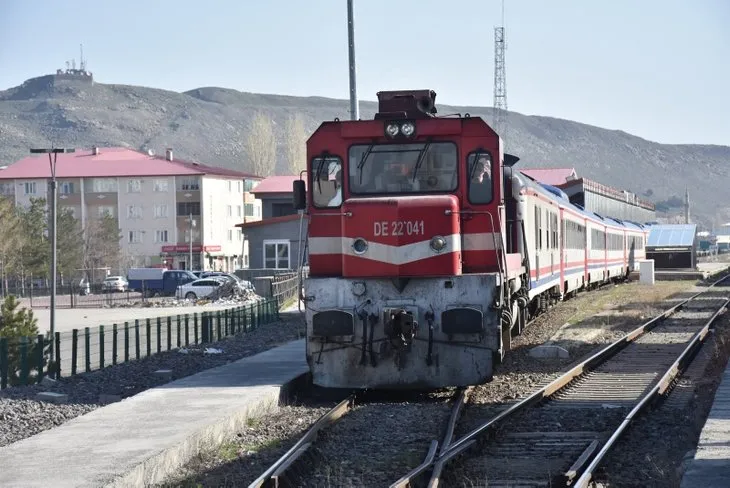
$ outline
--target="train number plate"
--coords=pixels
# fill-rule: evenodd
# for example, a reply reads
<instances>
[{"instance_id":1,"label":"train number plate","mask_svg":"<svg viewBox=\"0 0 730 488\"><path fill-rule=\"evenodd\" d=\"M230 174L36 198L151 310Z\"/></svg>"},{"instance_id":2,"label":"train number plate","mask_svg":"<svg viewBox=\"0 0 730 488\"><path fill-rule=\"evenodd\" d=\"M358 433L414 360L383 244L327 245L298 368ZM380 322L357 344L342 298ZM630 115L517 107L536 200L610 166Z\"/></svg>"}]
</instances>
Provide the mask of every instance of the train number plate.
<instances>
[{"instance_id":1,"label":"train number plate","mask_svg":"<svg viewBox=\"0 0 730 488\"><path fill-rule=\"evenodd\" d=\"M374 222L374 236L384 236L425 235L423 220L417 220L415 221L378 221Z\"/></svg>"}]
</instances>

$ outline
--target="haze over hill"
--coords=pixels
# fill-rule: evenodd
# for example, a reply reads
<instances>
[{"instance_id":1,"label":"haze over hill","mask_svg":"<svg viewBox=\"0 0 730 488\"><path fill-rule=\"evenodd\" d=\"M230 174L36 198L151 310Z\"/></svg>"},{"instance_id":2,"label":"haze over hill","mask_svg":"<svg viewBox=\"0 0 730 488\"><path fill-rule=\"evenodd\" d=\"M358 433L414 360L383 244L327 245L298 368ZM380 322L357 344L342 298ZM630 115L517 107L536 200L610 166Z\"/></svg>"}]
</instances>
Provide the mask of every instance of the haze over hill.
<instances>
[{"instance_id":1,"label":"haze over hill","mask_svg":"<svg viewBox=\"0 0 730 488\"><path fill-rule=\"evenodd\" d=\"M125 146L164 153L164 147L173 147L177 157L245 171L249 170L243 145L247 129L255 113L260 110L273 119L279 145L276 173L286 172L283 147L283 130L287 117L295 112L303 115L308 132L313 131L321 121L348 117L349 101L315 97L298 97L240 92L232 89L205 87L181 93L146 87L53 80L52 75L31 79L19 86L0 92L0 163L9 164L27 155L29 147L50 144L87 148L94 146ZM521 157L518 167L575 167L579 175L634 192L657 203L659 208L679 212L685 189L689 188L694 220L710 225L730 219L730 208L718 208L718 195L726 195L730 180L730 147L706 145L671 145L655 143L618 130L610 130L566 120L542 116L528 116L511 111L506 151ZM492 109L487 107L456 107L438 104L439 114L468 113L492 120ZM378 105L374 102L360 102L361 118L372 118Z\"/></svg>"}]
</instances>

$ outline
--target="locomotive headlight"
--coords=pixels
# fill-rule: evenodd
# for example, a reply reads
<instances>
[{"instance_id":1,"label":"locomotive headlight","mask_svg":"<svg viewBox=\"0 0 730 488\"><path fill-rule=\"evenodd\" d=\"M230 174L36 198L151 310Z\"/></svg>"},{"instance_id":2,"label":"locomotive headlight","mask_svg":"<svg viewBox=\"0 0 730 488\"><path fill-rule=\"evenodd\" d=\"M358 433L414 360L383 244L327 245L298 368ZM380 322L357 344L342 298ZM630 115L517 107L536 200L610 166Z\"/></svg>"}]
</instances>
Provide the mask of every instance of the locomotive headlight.
<instances>
[{"instance_id":1,"label":"locomotive headlight","mask_svg":"<svg viewBox=\"0 0 730 488\"><path fill-rule=\"evenodd\" d=\"M436 236L432 238L430 242L430 246L434 251L439 252L443 250L446 247L447 243L445 238L441 236Z\"/></svg>"},{"instance_id":2,"label":"locomotive headlight","mask_svg":"<svg viewBox=\"0 0 730 488\"><path fill-rule=\"evenodd\" d=\"M402 124L400 128L401 132L407 137L411 137L415 131L415 127L413 123L409 122L405 122L407 123Z\"/></svg>"},{"instance_id":3,"label":"locomotive headlight","mask_svg":"<svg viewBox=\"0 0 730 488\"><path fill-rule=\"evenodd\" d=\"M368 247L368 242L361 238L356 238L352 244L352 248L355 253L360 255L365 253Z\"/></svg>"},{"instance_id":4,"label":"locomotive headlight","mask_svg":"<svg viewBox=\"0 0 730 488\"><path fill-rule=\"evenodd\" d=\"M390 138L397 136L400 130L399 126L395 123L391 123L386 126L386 133Z\"/></svg>"}]
</instances>

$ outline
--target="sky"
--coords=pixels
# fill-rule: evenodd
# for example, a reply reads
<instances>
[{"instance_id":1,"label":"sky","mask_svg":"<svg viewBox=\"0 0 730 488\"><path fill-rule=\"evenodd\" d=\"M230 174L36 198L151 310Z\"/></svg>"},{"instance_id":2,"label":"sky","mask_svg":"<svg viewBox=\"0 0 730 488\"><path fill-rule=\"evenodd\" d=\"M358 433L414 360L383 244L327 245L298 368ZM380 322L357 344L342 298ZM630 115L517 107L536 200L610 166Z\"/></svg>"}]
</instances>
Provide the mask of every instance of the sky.
<instances>
[{"instance_id":1,"label":"sky","mask_svg":"<svg viewBox=\"0 0 730 488\"><path fill-rule=\"evenodd\" d=\"M180 91L211 85L251 92L348 99L347 0L207 0L136 0L114 1L84 0L0 0L0 90L16 86L29 78L51 73L75 57L78 65L82 43L87 66L98 82L137 85ZM730 7L727 0L505 0L507 108L524 114L556 117L627 132L661 143L730 144L730 97L727 92L730 76ZM358 99L375 101L378 90L428 88L437 91L437 104L493 106L494 27L502 23L502 0L354 0Z\"/></svg>"}]
</instances>

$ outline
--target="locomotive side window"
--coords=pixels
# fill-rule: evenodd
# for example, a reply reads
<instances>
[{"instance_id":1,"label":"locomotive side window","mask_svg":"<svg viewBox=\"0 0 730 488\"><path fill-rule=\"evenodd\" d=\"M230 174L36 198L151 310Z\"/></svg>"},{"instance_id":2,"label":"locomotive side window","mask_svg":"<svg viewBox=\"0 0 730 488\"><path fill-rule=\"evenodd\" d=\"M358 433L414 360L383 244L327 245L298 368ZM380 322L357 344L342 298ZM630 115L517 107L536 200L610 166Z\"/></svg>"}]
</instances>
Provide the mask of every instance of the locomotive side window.
<instances>
[{"instance_id":1,"label":"locomotive side window","mask_svg":"<svg viewBox=\"0 0 730 488\"><path fill-rule=\"evenodd\" d=\"M351 146L349 150L348 167L349 191L354 194L398 194L452 192L458 187L457 166L458 159L456 144L449 142L424 142L422 143L392 144L360 144Z\"/></svg>"},{"instance_id":2,"label":"locomotive side window","mask_svg":"<svg viewBox=\"0 0 730 488\"><path fill-rule=\"evenodd\" d=\"M327 208L339 207L342 202L342 162L340 157L324 157L313 158L311 190L314 207Z\"/></svg>"},{"instance_id":3,"label":"locomotive side window","mask_svg":"<svg viewBox=\"0 0 730 488\"><path fill-rule=\"evenodd\" d=\"M471 204L486 204L492 201L493 194L492 177L492 159L490 154L482 150L470 153L467 159L468 177L468 198Z\"/></svg>"}]
</instances>

